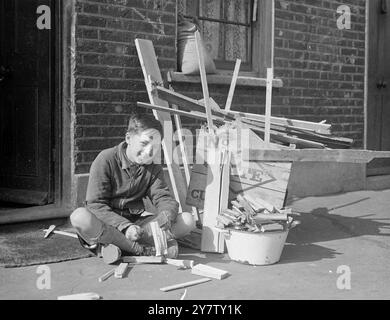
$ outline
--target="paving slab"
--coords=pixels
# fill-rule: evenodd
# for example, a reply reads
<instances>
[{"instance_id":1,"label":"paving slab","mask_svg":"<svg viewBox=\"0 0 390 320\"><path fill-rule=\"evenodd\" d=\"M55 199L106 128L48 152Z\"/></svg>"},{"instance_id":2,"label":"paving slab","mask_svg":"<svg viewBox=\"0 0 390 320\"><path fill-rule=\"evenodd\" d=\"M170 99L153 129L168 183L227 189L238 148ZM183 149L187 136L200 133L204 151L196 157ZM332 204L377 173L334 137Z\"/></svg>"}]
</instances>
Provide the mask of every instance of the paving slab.
<instances>
[{"instance_id":1,"label":"paving slab","mask_svg":"<svg viewBox=\"0 0 390 320\"><path fill-rule=\"evenodd\" d=\"M225 279L212 281L188 288L185 299L214 299L218 300L243 299L390 299L390 293L390 206L390 189L380 191L360 191L328 196L293 199L288 205L301 215L297 218L303 223L290 232L279 263L266 266L251 266L232 261L227 254L209 254L186 248L181 248L179 259L192 259L198 262L226 270L232 275ZM99 284L98 277L112 268L98 258L89 258L47 265L51 274L50 289L37 289L41 274L36 266L17 268L0 268L0 299L55 299L59 296L87 292L96 292L106 299L128 299L133 300L144 299L180 300L185 288L163 293L159 288L201 278L191 274L190 270L180 270L170 265L137 265L132 267L123 280L112 277ZM350 271L350 283L346 280Z\"/></svg>"}]
</instances>

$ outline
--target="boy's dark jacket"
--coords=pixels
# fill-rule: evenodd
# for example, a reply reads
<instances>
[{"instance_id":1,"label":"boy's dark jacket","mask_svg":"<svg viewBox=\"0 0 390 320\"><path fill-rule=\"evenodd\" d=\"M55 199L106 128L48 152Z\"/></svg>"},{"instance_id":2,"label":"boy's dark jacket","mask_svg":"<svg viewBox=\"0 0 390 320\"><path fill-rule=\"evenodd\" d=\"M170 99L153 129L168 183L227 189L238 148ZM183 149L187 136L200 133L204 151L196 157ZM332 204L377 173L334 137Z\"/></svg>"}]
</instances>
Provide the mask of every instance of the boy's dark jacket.
<instances>
[{"instance_id":1,"label":"boy's dark jacket","mask_svg":"<svg viewBox=\"0 0 390 320\"><path fill-rule=\"evenodd\" d=\"M87 190L86 201L86 206L91 213L104 222L115 227L121 231L132 224L131 220L135 218L144 211L143 198L148 197L159 213L164 212L169 216L172 221L176 220L179 205L171 196L169 189L165 183L163 170L161 165L154 164L146 165L140 165L130 162L125 153L127 146L126 142L122 142L117 146L101 151L91 165Z\"/></svg>"}]
</instances>

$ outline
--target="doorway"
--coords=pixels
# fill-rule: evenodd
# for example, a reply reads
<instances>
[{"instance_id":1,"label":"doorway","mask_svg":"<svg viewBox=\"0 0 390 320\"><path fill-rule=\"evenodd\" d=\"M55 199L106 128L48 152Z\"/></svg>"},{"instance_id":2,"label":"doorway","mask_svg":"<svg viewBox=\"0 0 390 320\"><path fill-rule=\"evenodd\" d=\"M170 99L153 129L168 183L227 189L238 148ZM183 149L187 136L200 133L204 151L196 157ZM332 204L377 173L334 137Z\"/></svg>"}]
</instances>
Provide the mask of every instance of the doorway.
<instances>
[{"instance_id":1,"label":"doorway","mask_svg":"<svg viewBox=\"0 0 390 320\"><path fill-rule=\"evenodd\" d=\"M40 30L37 26L37 8L41 5L46 5L54 10L54 0L13 0L0 2L0 139L0 201L34 205L44 205L54 202L54 171L53 152L55 145L54 129L55 101L55 27L52 9L52 28Z\"/></svg>"},{"instance_id":2,"label":"doorway","mask_svg":"<svg viewBox=\"0 0 390 320\"><path fill-rule=\"evenodd\" d=\"M373 150L390 151L390 48L390 0L369 0L368 51L367 115L367 149ZM390 159L375 159L367 165L367 176L390 174Z\"/></svg>"}]
</instances>

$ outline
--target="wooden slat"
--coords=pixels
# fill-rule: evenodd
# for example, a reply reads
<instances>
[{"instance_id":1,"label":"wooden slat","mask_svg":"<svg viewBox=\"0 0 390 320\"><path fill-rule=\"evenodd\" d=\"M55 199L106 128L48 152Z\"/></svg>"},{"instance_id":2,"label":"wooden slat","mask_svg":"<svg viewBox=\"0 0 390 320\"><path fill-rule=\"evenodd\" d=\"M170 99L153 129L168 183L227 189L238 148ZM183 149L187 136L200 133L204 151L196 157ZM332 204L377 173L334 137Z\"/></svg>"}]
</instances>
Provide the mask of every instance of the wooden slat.
<instances>
[{"instance_id":1,"label":"wooden slat","mask_svg":"<svg viewBox=\"0 0 390 320\"><path fill-rule=\"evenodd\" d=\"M203 48L201 40L199 31L195 31L195 41L198 59L200 75L201 79L202 89L206 112L208 125L210 132L213 130L213 123L212 119L211 108L209 104L209 93L208 89L206 73L205 69L203 52Z\"/></svg>"},{"instance_id":2,"label":"wooden slat","mask_svg":"<svg viewBox=\"0 0 390 320\"><path fill-rule=\"evenodd\" d=\"M170 82L173 83L195 83L200 84L200 77L195 75L185 75L181 72L177 72L169 71L170 77L171 77ZM257 77L245 76L239 76L237 80L237 85L251 87L266 87L266 79ZM226 85L230 85L231 81L231 74L225 73L210 74L207 76L208 84ZM273 79L273 88L279 88L283 87L283 81L280 79Z\"/></svg>"},{"instance_id":3,"label":"wooden slat","mask_svg":"<svg viewBox=\"0 0 390 320\"><path fill-rule=\"evenodd\" d=\"M231 106L235 89L239 72L240 67L241 63L241 59L237 59L236 62L232 78L232 80L229 91L225 107L225 111L230 111Z\"/></svg>"},{"instance_id":4,"label":"wooden slat","mask_svg":"<svg viewBox=\"0 0 390 320\"><path fill-rule=\"evenodd\" d=\"M271 123L283 125L296 126L300 128L305 129L312 130L318 133L325 134L330 134L330 130L331 126L330 124L318 123L307 121L292 119L288 118L274 117L274 115L271 119ZM247 113L244 112L230 111L232 113L246 118L260 121L265 122L265 116L257 114Z\"/></svg>"},{"instance_id":5,"label":"wooden slat","mask_svg":"<svg viewBox=\"0 0 390 320\"><path fill-rule=\"evenodd\" d=\"M219 213L220 207L221 176L221 158L220 149L214 143L214 135L209 133L207 144L207 161L208 165L207 182L205 190L205 196L203 218L203 224L201 244L201 251L206 252L213 252L224 253L224 239L221 235L223 234L213 229L216 225L216 219Z\"/></svg>"},{"instance_id":6,"label":"wooden slat","mask_svg":"<svg viewBox=\"0 0 390 320\"><path fill-rule=\"evenodd\" d=\"M304 162L308 161L323 162L338 162L361 163L367 163L376 158L390 158L390 151L355 150L345 149L328 149L324 150L316 149L283 150L261 150L252 149L246 151L244 154L247 160L255 162L264 161L293 161Z\"/></svg>"},{"instance_id":7,"label":"wooden slat","mask_svg":"<svg viewBox=\"0 0 390 320\"><path fill-rule=\"evenodd\" d=\"M161 123L164 129L164 138L162 142L163 151L174 195L180 206L179 211L190 211L191 209L185 202L187 188L180 169L178 165L173 160L173 151L172 146L173 128L171 118L169 113L153 110L154 115ZM143 72L146 86L150 102L153 104L169 108L169 104L165 101L159 98L152 89L152 81L162 84L163 82L152 42L150 40L136 39L135 42L139 59Z\"/></svg>"},{"instance_id":8,"label":"wooden slat","mask_svg":"<svg viewBox=\"0 0 390 320\"><path fill-rule=\"evenodd\" d=\"M267 77L266 96L265 117L265 129L264 140L267 146L270 144L270 134L271 116L272 96L272 89L273 69L271 68L267 68Z\"/></svg>"},{"instance_id":9,"label":"wooden slat","mask_svg":"<svg viewBox=\"0 0 390 320\"><path fill-rule=\"evenodd\" d=\"M203 278L199 279L183 283L173 285L161 288L160 289L160 290L165 292L182 288L186 288L187 287L192 286L206 282L211 281L211 279L209 278Z\"/></svg>"},{"instance_id":10,"label":"wooden slat","mask_svg":"<svg viewBox=\"0 0 390 320\"><path fill-rule=\"evenodd\" d=\"M123 256L122 258L122 262L126 263L135 264L160 264L164 262L164 260L162 256L156 257L158 256Z\"/></svg>"}]
</instances>

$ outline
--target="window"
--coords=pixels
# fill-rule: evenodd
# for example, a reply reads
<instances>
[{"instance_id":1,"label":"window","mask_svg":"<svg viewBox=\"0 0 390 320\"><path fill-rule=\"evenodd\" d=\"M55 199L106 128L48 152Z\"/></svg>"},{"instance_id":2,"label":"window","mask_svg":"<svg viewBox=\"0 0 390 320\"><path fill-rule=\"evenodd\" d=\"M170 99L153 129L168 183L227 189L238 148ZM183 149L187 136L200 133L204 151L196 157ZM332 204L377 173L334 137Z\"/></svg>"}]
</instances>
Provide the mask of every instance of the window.
<instances>
[{"instance_id":1,"label":"window","mask_svg":"<svg viewBox=\"0 0 390 320\"><path fill-rule=\"evenodd\" d=\"M238 57L242 61L240 69L241 73L246 73L252 76L265 77L266 73L266 68L272 66L272 61L273 1L268 0L178 0L178 13L188 18L196 17L199 22L203 39L208 50L214 60L218 70L222 73L227 70L232 71L234 67L235 61Z\"/></svg>"}]
</instances>

